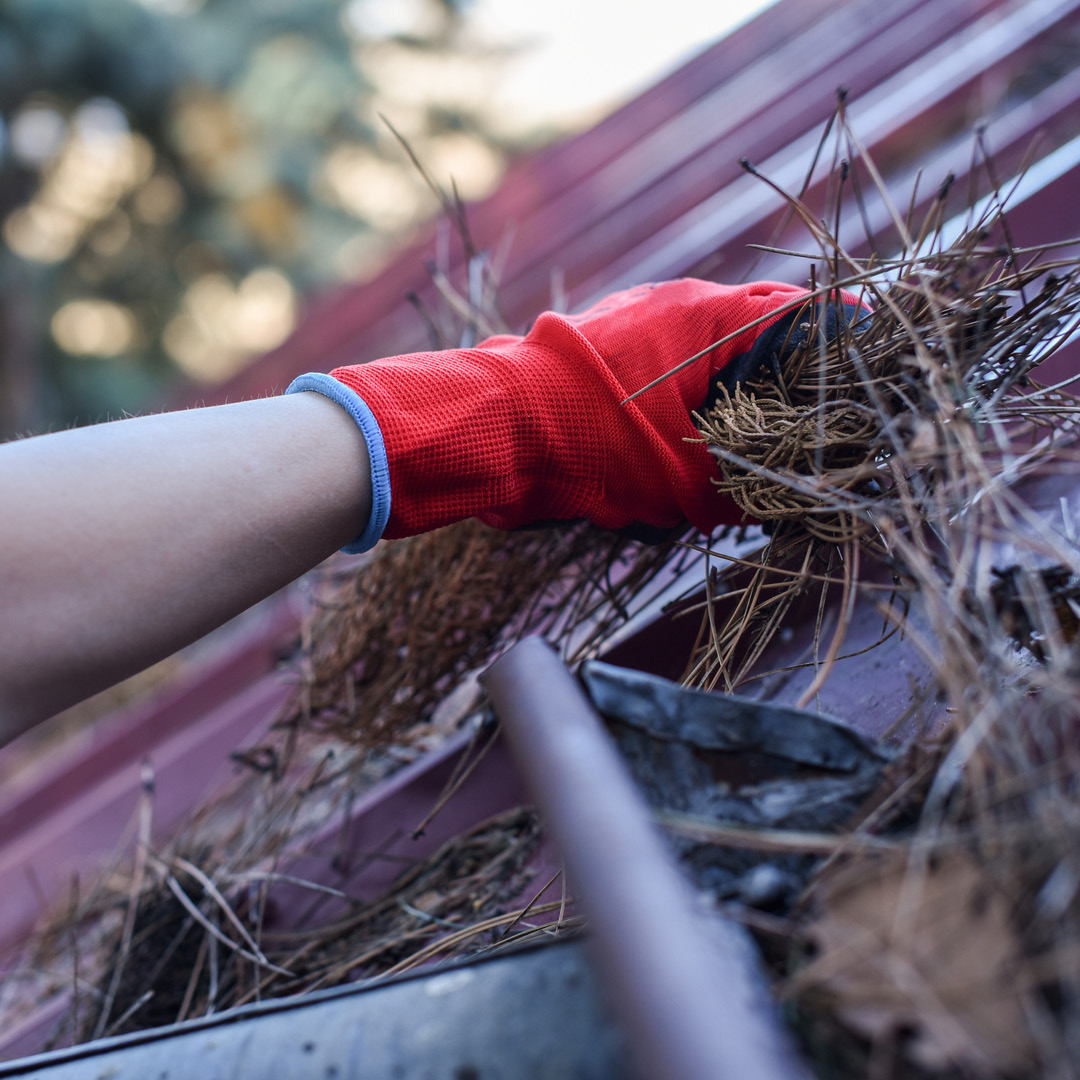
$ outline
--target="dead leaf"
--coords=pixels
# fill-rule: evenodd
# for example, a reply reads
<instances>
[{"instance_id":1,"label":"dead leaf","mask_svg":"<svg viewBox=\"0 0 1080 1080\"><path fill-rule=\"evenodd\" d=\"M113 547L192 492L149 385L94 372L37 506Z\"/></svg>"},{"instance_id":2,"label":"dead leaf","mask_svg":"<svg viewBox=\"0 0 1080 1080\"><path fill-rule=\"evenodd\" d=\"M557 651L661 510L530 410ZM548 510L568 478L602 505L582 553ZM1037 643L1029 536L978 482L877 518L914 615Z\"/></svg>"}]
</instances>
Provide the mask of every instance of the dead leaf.
<instances>
[{"instance_id":1,"label":"dead leaf","mask_svg":"<svg viewBox=\"0 0 1080 1080\"><path fill-rule=\"evenodd\" d=\"M820 991L832 999L838 1017L854 1030L875 1041L911 1031L908 1049L914 1061L927 1068L961 1067L989 1077L1031 1065L1034 1044L1025 1020L1024 987L1031 983L1019 977L1024 960L1009 918L1006 900L969 855L959 851L927 861L904 852L863 857L828 872L819 889L819 912L807 929L807 936L817 947L817 956L793 979L792 992Z\"/></svg>"}]
</instances>

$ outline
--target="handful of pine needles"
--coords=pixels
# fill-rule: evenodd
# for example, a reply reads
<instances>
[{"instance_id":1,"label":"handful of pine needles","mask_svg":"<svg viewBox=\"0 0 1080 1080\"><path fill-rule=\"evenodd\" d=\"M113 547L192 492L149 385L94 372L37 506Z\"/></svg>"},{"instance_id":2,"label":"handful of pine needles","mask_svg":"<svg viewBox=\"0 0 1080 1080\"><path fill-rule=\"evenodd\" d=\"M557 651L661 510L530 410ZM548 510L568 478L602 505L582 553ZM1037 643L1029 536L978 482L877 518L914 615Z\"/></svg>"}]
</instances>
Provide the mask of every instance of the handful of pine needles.
<instances>
[{"instance_id":1,"label":"handful of pine needles","mask_svg":"<svg viewBox=\"0 0 1080 1080\"><path fill-rule=\"evenodd\" d=\"M1037 368L1080 329L1080 261L1065 245L1023 248L1013 245L1004 197L995 185L981 204L950 220L946 212L952 179L945 180L920 222L893 212L900 253L880 256L868 228L869 255L853 258L823 221L796 197L784 194L791 213L806 225L819 250L808 254L812 293L795 323L798 344L783 351L781 360L720 397L697 421L703 439L719 462L718 489L765 526L771 538L751 565L732 569L740 599L723 619L717 614L689 674L692 684L731 690L760 673L755 666L797 599L805 597L814 581L841 588L845 599L824 669L801 701L806 705L820 688L842 644L862 565L875 564L891 579L902 611L914 596L939 591L951 604L935 631L955 633L963 623L968 642L987 640L987 625L1004 626L989 593L992 577L990 543L1027 544L1027 570L1052 562L1066 576L1075 570L1076 550L1070 543L1050 541L1017 491L1018 483L1064 470L1074 459L1080 401L1065 389L1080 375L1047 386L1036 380ZM834 205L824 215L839 224L845 183L857 171L845 162L835 167ZM853 294L864 308L857 321L838 319L827 335L822 311L840 311ZM889 194L871 160L862 161L890 209ZM840 105L838 137L859 148ZM1037 579L1025 577L1034 591L1045 614L1052 606ZM1035 616L1042 633L1061 634L1043 619ZM1009 562L1024 562L1014 549Z\"/></svg>"},{"instance_id":2,"label":"handful of pine needles","mask_svg":"<svg viewBox=\"0 0 1080 1080\"><path fill-rule=\"evenodd\" d=\"M1043 387L1030 374L1076 328L1080 307L1078 269L1074 260L1018 266L1020 254L985 241L1001 223L999 210L944 249L931 242L927 255L916 250L902 260L866 268L843 281L875 310L852 325L837 319L837 334L827 340L809 304L801 327L808 344L790 352L776 372L762 373L724 398L700 420L700 429L722 466L720 488L750 515L764 522L798 521L813 538L840 544L875 532L875 521L958 512L973 494L964 467L987 470L987 441L1004 455L1020 438L1043 432L1055 438L1029 448L1029 461L1057 447L1073 429L1078 401L1058 387ZM819 290L819 299L833 299L834 289Z\"/></svg>"}]
</instances>

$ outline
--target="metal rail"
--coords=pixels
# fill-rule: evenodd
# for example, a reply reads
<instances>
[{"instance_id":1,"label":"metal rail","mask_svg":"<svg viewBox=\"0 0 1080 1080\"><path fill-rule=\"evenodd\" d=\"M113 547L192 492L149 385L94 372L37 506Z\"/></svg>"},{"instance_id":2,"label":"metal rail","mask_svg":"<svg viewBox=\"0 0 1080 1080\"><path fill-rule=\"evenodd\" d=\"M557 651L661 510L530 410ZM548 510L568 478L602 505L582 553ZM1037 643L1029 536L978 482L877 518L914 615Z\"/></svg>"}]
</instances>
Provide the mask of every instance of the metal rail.
<instances>
[{"instance_id":1,"label":"metal rail","mask_svg":"<svg viewBox=\"0 0 1080 1080\"><path fill-rule=\"evenodd\" d=\"M569 879L590 918L590 931L599 973L637 1053L642 1075L650 1080L783 1080L806 1076L779 1025L743 930L721 920L705 918L650 821L648 810L581 689L551 648L537 637L522 641L495 663L482 678L504 727L516 761L565 860Z\"/></svg>"}]
</instances>

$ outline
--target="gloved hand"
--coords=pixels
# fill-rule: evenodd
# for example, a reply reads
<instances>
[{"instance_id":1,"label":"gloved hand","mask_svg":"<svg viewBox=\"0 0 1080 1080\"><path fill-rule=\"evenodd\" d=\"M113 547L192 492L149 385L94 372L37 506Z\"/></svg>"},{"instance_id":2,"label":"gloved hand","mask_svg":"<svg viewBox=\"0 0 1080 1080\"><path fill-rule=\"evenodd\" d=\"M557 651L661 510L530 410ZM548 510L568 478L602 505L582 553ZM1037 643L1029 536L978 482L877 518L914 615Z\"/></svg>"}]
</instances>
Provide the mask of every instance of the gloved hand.
<instances>
[{"instance_id":1,"label":"gloved hand","mask_svg":"<svg viewBox=\"0 0 1080 1080\"><path fill-rule=\"evenodd\" d=\"M716 463L699 439L690 412L703 408L717 374L736 359L741 379L768 360L756 340L781 349L787 334L764 335L767 326L796 319L803 289L765 281L736 287L686 279L642 286L611 295L578 315L542 314L526 337L496 336L473 348L409 354L299 377L288 391L317 390L344 405L356 418L367 439L372 465L373 512L364 534L347 550L364 551L382 537L399 539L473 516L502 530L544 521L586 518L607 529L672 528L686 519L703 531L740 520L741 512L715 489ZM756 325L627 403L630 395L712 343L775 311L775 316Z\"/></svg>"}]
</instances>

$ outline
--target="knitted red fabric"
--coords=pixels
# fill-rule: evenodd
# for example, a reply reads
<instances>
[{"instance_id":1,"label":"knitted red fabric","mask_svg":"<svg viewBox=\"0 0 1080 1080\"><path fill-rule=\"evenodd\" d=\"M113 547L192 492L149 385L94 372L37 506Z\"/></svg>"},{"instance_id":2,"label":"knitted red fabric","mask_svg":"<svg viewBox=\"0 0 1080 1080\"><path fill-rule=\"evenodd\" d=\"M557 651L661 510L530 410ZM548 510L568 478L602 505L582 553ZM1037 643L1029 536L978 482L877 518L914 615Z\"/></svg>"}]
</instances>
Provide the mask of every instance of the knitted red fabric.
<instances>
[{"instance_id":1,"label":"knitted red fabric","mask_svg":"<svg viewBox=\"0 0 1080 1080\"><path fill-rule=\"evenodd\" d=\"M686 519L702 530L741 519L739 510L715 490L716 463L698 437L690 414L705 401L712 376L735 357L749 350L758 334L805 291L786 284L759 282L735 287L688 279L642 286L611 295L578 315L542 314L526 337L498 336L475 348L410 354L337 369L330 374L362 396L379 424L387 451L392 497L386 538L405 537L472 516L498 528L510 529L540 521L586 518L603 527L618 529L635 524L669 528ZM623 399L708 345L776 310L776 316L753 327L630 402Z\"/></svg>"}]
</instances>

